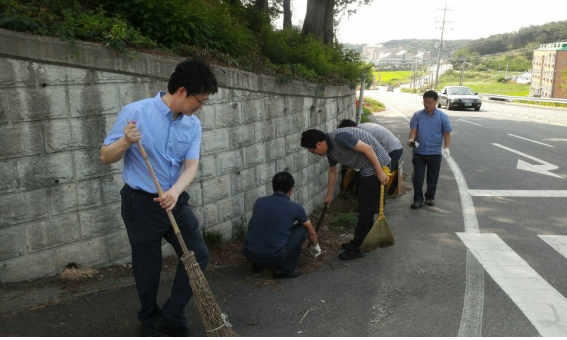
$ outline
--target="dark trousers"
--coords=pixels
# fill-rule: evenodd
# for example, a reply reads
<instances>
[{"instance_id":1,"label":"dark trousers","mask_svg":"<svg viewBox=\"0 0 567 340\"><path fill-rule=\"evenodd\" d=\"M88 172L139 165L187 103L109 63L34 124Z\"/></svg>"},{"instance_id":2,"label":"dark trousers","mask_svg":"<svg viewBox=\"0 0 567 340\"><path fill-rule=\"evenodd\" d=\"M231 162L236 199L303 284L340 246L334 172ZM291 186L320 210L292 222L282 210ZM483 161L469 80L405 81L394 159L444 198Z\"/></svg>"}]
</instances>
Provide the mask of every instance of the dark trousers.
<instances>
[{"instance_id":1,"label":"dark trousers","mask_svg":"<svg viewBox=\"0 0 567 340\"><path fill-rule=\"evenodd\" d=\"M414 170L413 178L414 196L414 201L419 200L424 200L423 187L424 180L426 177L427 189L425 193L425 198L429 198L434 199L442 160L442 155L424 155L413 153L412 162Z\"/></svg>"},{"instance_id":2,"label":"dark trousers","mask_svg":"<svg viewBox=\"0 0 567 340\"><path fill-rule=\"evenodd\" d=\"M403 149L397 149L399 150L395 150L387 154L390 156L391 160L391 162L389 166L390 170L398 170L399 162L399 161L403 154Z\"/></svg>"},{"instance_id":3,"label":"dark trousers","mask_svg":"<svg viewBox=\"0 0 567 340\"><path fill-rule=\"evenodd\" d=\"M138 318L143 325L154 325L161 313L169 324L182 327L186 326L186 320L184 314L184 307L189 301L193 294L189 282L188 275L182 262L178 262L170 296L160 310L157 304L157 295L159 286L162 262L162 238L171 244L179 257L184 256L181 247L165 211L159 204L153 201L152 195L134 190L128 186L124 186L121 191L122 202L121 211L126 228L132 251L132 266L138 294L141 304L141 309L138 313ZM188 203L189 195L184 191L179 197L176 207L172 211L188 249L193 251L201 269L205 271L208 262L209 254L200 231L198 222Z\"/></svg>"},{"instance_id":4,"label":"dark trousers","mask_svg":"<svg viewBox=\"0 0 567 340\"><path fill-rule=\"evenodd\" d=\"M353 239L350 243L349 247L353 250L358 250L374 223L374 215L379 212L380 192L385 187L381 185L376 175L372 176L359 176L358 189L358 219Z\"/></svg>"},{"instance_id":5,"label":"dark trousers","mask_svg":"<svg viewBox=\"0 0 567 340\"><path fill-rule=\"evenodd\" d=\"M401 158L403 154L403 149L397 149L387 154L391 157L391 162L389 167L392 172L396 170L398 170L399 165L399 161ZM398 185L398 176L396 175L393 180L391 184L390 189L387 194L394 194L397 189Z\"/></svg>"},{"instance_id":6,"label":"dark trousers","mask_svg":"<svg viewBox=\"0 0 567 340\"><path fill-rule=\"evenodd\" d=\"M295 224L291 229L289 238L283 253L275 257L268 257L257 254L243 247L243 253L250 263L255 266L266 267L270 267L287 272L294 272L299 262L300 258L301 249L307 237L307 230L302 224Z\"/></svg>"}]
</instances>

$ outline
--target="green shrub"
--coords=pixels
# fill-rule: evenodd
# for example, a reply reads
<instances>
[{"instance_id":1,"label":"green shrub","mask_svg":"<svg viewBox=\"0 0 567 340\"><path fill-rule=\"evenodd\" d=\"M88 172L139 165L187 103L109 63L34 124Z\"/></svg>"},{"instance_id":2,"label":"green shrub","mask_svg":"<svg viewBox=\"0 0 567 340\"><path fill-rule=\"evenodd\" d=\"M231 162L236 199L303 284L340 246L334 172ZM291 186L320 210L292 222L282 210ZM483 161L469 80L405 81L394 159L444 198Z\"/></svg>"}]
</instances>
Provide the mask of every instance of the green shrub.
<instances>
[{"instance_id":1,"label":"green shrub","mask_svg":"<svg viewBox=\"0 0 567 340\"><path fill-rule=\"evenodd\" d=\"M221 233L217 231L208 231L204 230L203 233L203 237L205 244L209 247L214 248L212 247L217 247L223 244L223 237Z\"/></svg>"},{"instance_id":2,"label":"green shrub","mask_svg":"<svg viewBox=\"0 0 567 340\"><path fill-rule=\"evenodd\" d=\"M328 46L310 37L304 37L297 28L277 30L272 27L271 20L277 12L261 13L252 2L195 0L11 0L0 0L0 28L30 32L35 34L55 36L71 42L77 40L94 41L123 53L133 54L128 49L158 49L186 57L198 55L214 62L252 71L273 75L283 82L298 80L334 85L348 84L354 88L364 73L371 80L371 64L364 63L357 52L348 49L338 43Z\"/></svg>"}]
</instances>

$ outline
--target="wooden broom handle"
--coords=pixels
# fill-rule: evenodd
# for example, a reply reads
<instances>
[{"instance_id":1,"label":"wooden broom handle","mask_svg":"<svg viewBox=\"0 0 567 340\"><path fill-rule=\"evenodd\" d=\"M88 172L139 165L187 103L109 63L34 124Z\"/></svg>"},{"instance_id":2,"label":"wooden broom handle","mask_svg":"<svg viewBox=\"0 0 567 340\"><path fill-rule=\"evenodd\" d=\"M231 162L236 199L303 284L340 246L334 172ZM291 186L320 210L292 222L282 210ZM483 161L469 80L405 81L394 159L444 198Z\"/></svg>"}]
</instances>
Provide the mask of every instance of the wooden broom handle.
<instances>
[{"instance_id":1,"label":"wooden broom handle","mask_svg":"<svg viewBox=\"0 0 567 340\"><path fill-rule=\"evenodd\" d=\"M139 140L137 144L141 154L148 168L151 175L153 181L160 197L163 195L163 192L153 169L143 146ZM179 228L171 211L167 211L167 214L176 235L182 248L184 255L187 256L190 254L183 239L180 232Z\"/></svg>"},{"instance_id":2,"label":"wooden broom handle","mask_svg":"<svg viewBox=\"0 0 567 340\"><path fill-rule=\"evenodd\" d=\"M381 184L380 195L379 212L379 218L380 216L383 217L384 215L384 192L386 189L385 185Z\"/></svg>"},{"instance_id":3,"label":"wooden broom handle","mask_svg":"<svg viewBox=\"0 0 567 340\"><path fill-rule=\"evenodd\" d=\"M379 212L379 216L384 216L384 193L386 189L386 186L383 184L381 184L380 195ZM390 175L391 177L391 173L388 167L383 165L382 170L385 172L388 177L388 179Z\"/></svg>"}]
</instances>

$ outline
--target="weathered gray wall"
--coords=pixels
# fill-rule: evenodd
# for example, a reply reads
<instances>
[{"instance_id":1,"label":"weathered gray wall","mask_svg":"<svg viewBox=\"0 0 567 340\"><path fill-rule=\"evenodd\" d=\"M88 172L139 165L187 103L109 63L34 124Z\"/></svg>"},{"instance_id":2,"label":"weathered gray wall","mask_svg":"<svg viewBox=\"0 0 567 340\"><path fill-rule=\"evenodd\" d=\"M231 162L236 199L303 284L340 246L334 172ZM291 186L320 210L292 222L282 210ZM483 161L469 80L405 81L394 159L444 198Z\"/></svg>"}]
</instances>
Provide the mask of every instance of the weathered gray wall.
<instances>
[{"instance_id":1,"label":"weathered gray wall","mask_svg":"<svg viewBox=\"0 0 567 340\"><path fill-rule=\"evenodd\" d=\"M0 30L0 245L0 283L17 282L61 273L71 262L82 268L130 262L130 248L120 215L121 164L103 165L99 159L100 146L121 108L130 102L152 96L165 89L167 80L180 59L144 55L131 59L95 45L79 43L74 47L60 40ZM215 66L215 72L221 89L199 115L203 128L202 148L199 175L189 188L190 202L204 231L220 231L227 240L250 216L256 197L271 194L271 178L276 172L286 170L293 174L296 184L292 199L304 205L309 214L321 204L327 184L326 160L303 150L299 145L301 132L309 128L317 128L326 131L336 127L340 119L354 116L355 92L347 87L327 87L319 94L315 85L296 82L283 85L271 77ZM164 253L172 254L171 246L164 244Z\"/></svg>"}]
</instances>

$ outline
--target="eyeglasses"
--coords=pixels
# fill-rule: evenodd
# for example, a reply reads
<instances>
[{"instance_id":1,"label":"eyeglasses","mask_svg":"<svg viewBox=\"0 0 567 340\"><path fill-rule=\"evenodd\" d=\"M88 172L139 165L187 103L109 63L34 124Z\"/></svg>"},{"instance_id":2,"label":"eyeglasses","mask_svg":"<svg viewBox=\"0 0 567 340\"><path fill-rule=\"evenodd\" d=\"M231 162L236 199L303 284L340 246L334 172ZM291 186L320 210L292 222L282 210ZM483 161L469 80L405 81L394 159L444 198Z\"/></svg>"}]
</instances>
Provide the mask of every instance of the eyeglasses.
<instances>
[{"instance_id":1,"label":"eyeglasses","mask_svg":"<svg viewBox=\"0 0 567 340\"><path fill-rule=\"evenodd\" d=\"M199 98L194 95L192 96L199 102L200 106L203 106L207 104L208 103L208 99L203 101L199 99Z\"/></svg>"},{"instance_id":2,"label":"eyeglasses","mask_svg":"<svg viewBox=\"0 0 567 340\"><path fill-rule=\"evenodd\" d=\"M437 101L433 101L434 100L430 101L423 101L423 104L428 105L433 105L437 103Z\"/></svg>"}]
</instances>

